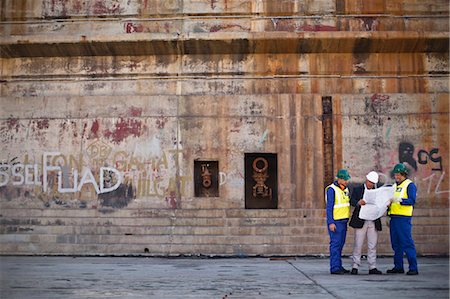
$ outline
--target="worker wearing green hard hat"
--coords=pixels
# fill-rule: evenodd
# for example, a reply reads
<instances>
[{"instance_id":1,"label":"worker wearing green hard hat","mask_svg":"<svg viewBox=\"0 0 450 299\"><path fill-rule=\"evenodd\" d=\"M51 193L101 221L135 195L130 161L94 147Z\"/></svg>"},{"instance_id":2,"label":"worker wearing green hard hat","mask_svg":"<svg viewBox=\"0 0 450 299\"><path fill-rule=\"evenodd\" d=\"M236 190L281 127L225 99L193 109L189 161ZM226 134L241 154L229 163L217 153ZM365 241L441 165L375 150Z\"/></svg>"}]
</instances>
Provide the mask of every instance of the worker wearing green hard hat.
<instances>
[{"instance_id":1,"label":"worker wearing green hard hat","mask_svg":"<svg viewBox=\"0 0 450 299\"><path fill-rule=\"evenodd\" d=\"M417 187L407 176L409 171L405 165L401 163L394 165L393 172L395 181L394 188L394 196L389 207L388 214L390 217L390 235L392 248L394 251L394 268L387 271L388 274L404 273L403 254L406 253L409 265L408 275L417 275L418 273L416 251L413 239L412 238L412 222L411 224L413 209L416 199Z\"/></svg>"},{"instance_id":2,"label":"worker wearing green hard hat","mask_svg":"<svg viewBox=\"0 0 450 299\"><path fill-rule=\"evenodd\" d=\"M393 172L394 174L399 173L401 174L402 173L407 175L408 174L408 170L406 166L402 163L399 163L394 166Z\"/></svg>"},{"instance_id":3,"label":"worker wearing green hard hat","mask_svg":"<svg viewBox=\"0 0 450 299\"><path fill-rule=\"evenodd\" d=\"M339 180L340 179L347 181L351 178L347 170L345 169L341 169L339 170L338 171L336 176Z\"/></svg>"},{"instance_id":4,"label":"worker wearing green hard hat","mask_svg":"<svg viewBox=\"0 0 450 299\"><path fill-rule=\"evenodd\" d=\"M330 274L346 274L351 272L342 266L342 252L345 242L347 228L347 224L350 214L350 204L349 191L347 187L348 181L350 179L350 175L346 169L340 169L337 173L335 181L330 185L326 187L325 192L327 222L327 226L330 238Z\"/></svg>"}]
</instances>

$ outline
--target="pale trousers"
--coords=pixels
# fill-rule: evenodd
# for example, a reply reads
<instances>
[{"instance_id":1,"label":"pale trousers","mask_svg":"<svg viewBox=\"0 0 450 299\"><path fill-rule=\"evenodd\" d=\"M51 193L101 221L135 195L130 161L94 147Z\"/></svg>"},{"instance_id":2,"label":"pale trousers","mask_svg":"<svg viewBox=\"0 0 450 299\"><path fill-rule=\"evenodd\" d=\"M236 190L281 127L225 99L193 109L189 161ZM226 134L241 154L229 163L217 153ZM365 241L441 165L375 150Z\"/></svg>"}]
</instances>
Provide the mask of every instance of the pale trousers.
<instances>
[{"instance_id":1,"label":"pale trousers","mask_svg":"<svg viewBox=\"0 0 450 299\"><path fill-rule=\"evenodd\" d=\"M376 255L377 257L376 248L377 244L378 234L377 230L376 230L374 221L366 220L362 228L358 228L354 229L355 231L355 238L353 252L352 256L353 264L352 268L358 268L361 264L361 253L363 245L366 236L367 234L367 240L368 250L367 259L370 270L376 268Z\"/></svg>"}]
</instances>

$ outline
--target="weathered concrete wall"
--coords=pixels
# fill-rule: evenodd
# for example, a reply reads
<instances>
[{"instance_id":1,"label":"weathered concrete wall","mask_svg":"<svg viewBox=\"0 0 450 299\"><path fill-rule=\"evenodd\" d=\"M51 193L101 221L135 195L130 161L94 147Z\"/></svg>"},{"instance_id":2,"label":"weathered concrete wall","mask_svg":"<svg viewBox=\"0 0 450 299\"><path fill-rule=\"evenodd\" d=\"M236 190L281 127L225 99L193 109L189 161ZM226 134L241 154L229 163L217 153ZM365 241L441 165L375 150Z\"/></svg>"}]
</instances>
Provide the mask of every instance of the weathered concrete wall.
<instances>
[{"instance_id":1,"label":"weathered concrete wall","mask_svg":"<svg viewBox=\"0 0 450 299\"><path fill-rule=\"evenodd\" d=\"M1 68L0 97L0 230L0 254L210 254L215 255L328 254L328 237L325 225L323 191L327 171L345 167L349 169L354 183L362 181L366 172L375 168L389 182L389 171L397 161L407 162L413 171L412 176L420 189L414 220L414 235L419 254L448 254L449 148L448 1L424 1L405 4L401 1L375 1L355 5L353 1L123 1L119 0L65 1L2 1L0 56ZM278 153L278 210L245 210L245 184L244 153ZM194 162L198 159L219 160L219 197L194 197ZM323 99L326 95L332 98L332 136L325 136ZM387 229L380 236L379 254L391 254ZM332 153L324 149L324 140L332 139ZM350 229L346 253L351 251L352 238Z\"/></svg>"}]
</instances>

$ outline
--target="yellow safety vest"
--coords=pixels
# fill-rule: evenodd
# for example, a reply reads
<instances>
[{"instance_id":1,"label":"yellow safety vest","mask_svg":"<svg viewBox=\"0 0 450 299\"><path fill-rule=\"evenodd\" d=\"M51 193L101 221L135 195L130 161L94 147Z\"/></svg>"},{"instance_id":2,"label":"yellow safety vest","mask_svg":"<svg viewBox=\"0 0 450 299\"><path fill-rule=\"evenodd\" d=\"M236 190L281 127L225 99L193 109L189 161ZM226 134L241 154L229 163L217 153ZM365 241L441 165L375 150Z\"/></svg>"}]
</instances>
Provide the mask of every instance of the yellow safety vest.
<instances>
[{"instance_id":1,"label":"yellow safety vest","mask_svg":"<svg viewBox=\"0 0 450 299\"><path fill-rule=\"evenodd\" d=\"M333 211L333 216L334 220L348 219L350 216L350 203L348 187L343 190L332 183L331 185L326 188L325 193L330 187L334 189L335 197ZM327 201L326 193L325 194L325 198Z\"/></svg>"},{"instance_id":2,"label":"yellow safety vest","mask_svg":"<svg viewBox=\"0 0 450 299\"><path fill-rule=\"evenodd\" d=\"M389 210L388 215L393 215L412 216L413 210L413 206L411 205L401 205L401 203L392 203ZM400 185L394 184L395 191L394 192L394 197L407 198L408 198L407 192L407 188L410 183L412 183L412 181L408 179L405 179Z\"/></svg>"}]
</instances>

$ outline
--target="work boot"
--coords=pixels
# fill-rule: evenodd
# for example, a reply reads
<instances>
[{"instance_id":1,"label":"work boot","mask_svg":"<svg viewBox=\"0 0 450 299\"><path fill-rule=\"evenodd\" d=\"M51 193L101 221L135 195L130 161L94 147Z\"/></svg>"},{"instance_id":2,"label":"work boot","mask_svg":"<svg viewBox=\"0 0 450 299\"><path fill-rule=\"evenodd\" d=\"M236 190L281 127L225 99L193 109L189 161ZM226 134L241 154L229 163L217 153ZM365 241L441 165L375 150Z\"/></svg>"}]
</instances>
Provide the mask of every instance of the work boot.
<instances>
[{"instance_id":1,"label":"work boot","mask_svg":"<svg viewBox=\"0 0 450 299\"><path fill-rule=\"evenodd\" d=\"M410 270L405 274L410 275L418 275L419 274L417 270Z\"/></svg>"},{"instance_id":2,"label":"work boot","mask_svg":"<svg viewBox=\"0 0 450 299\"><path fill-rule=\"evenodd\" d=\"M376 268L374 268L369 270L369 274L373 274L380 275L383 273Z\"/></svg>"},{"instance_id":3,"label":"work boot","mask_svg":"<svg viewBox=\"0 0 450 299\"><path fill-rule=\"evenodd\" d=\"M344 274L349 274L350 272L351 271L344 268L340 268L342 269L340 270L344 272Z\"/></svg>"},{"instance_id":4,"label":"work boot","mask_svg":"<svg viewBox=\"0 0 450 299\"><path fill-rule=\"evenodd\" d=\"M351 273L351 275L357 275L358 273L358 269L356 268L352 268Z\"/></svg>"},{"instance_id":5,"label":"work boot","mask_svg":"<svg viewBox=\"0 0 450 299\"><path fill-rule=\"evenodd\" d=\"M331 274L336 275L342 275L346 274L342 269L341 270L330 272Z\"/></svg>"},{"instance_id":6,"label":"work boot","mask_svg":"<svg viewBox=\"0 0 450 299\"><path fill-rule=\"evenodd\" d=\"M404 269L398 269L394 267L395 268L393 268L389 270L387 270L387 273L390 274L400 274L404 273Z\"/></svg>"}]
</instances>

